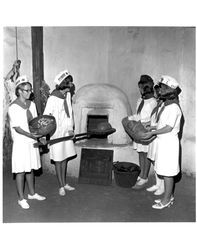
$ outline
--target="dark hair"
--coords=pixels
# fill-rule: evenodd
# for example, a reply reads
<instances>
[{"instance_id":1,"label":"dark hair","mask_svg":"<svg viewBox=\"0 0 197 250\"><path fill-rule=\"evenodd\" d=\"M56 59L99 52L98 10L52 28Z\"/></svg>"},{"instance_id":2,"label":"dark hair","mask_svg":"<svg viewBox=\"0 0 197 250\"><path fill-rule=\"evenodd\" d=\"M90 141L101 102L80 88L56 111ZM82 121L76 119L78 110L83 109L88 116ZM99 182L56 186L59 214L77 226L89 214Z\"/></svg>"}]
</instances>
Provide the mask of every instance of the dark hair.
<instances>
[{"instance_id":1,"label":"dark hair","mask_svg":"<svg viewBox=\"0 0 197 250\"><path fill-rule=\"evenodd\" d=\"M154 94L154 87L153 89L154 83L152 82L146 82L142 83L144 82L139 82L138 84L139 88L143 90L144 91L140 93L142 93L142 97L148 98L147 97Z\"/></svg>"},{"instance_id":2,"label":"dark hair","mask_svg":"<svg viewBox=\"0 0 197 250\"><path fill-rule=\"evenodd\" d=\"M152 78L148 75L141 75L140 80L138 83L138 86L140 84L149 83L153 85L154 85L154 82Z\"/></svg>"},{"instance_id":3,"label":"dark hair","mask_svg":"<svg viewBox=\"0 0 197 250\"><path fill-rule=\"evenodd\" d=\"M159 89L159 85L158 84L154 86L154 89L157 90Z\"/></svg>"},{"instance_id":4,"label":"dark hair","mask_svg":"<svg viewBox=\"0 0 197 250\"><path fill-rule=\"evenodd\" d=\"M76 89L74 84L73 84L70 89L71 97L75 94L75 89Z\"/></svg>"},{"instance_id":5,"label":"dark hair","mask_svg":"<svg viewBox=\"0 0 197 250\"><path fill-rule=\"evenodd\" d=\"M167 93L162 95L161 94L159 98L164 101L167 100L173 100L178 98L178 94L177 96L176 92L172 92L174 93Z\"/></svg>"},{"instance_id":6,"label":"dark hair","mask_svg":"<svg viewBox=\"0 0 197 250\"><path fill-rule=\"evenodd\" d=\"M70 75L68 76L58 85L56 85L56 89L59 90L63 90L70 87L69 84L71 82L73 82L73 77Z\"/></svg>"},{"instance_id":7,"label":"dark hair","mask_svg":"<svg viewBox=\"0 0 197 250\"><path fill-rule=\"evenodd\" d=\"M161 88L161 84L163 85L165 85L166 91L166 93L160 94L160 98L164 100L169 100L178 99L178 97L181 92L181 91L180 87L175 88L177 89L172 89L172 88L162 83L161 82L160 85Z\"/></svg>"},{"instance_id":8,"label":"dark hair","mask_svg":"<svg viewBox=\"0 0 197 250\"><path fill-rule=\"evenodd\" d=\"M160 88L158 84L154 86L154 90L155 96L157 99L160 97Z\"/></svg>"},{"instance_id":9,"label":"dark hair","mask_svg":"<svg viewBox=\"0 0 197 250\"><path fill-rule=\"evenodd\" d=\"M29 99L30 101L34 101L35 100L35 96L33 92L32 91L29 97Z\"/></svg>"},{"instance_id":10,"label":"dark hair","mask_svg":"<svg viewBox=\"0 0 197 250\"><path fill-rule=\"evenodd\" d=\"M28 82L25 82L20 84L16 87L15 92L15 94L18 98L19 96L19 88L20 90L22 86L23 87L27 85L30 85L32 89L32 84Z\"/></svg>"}]
</instances>

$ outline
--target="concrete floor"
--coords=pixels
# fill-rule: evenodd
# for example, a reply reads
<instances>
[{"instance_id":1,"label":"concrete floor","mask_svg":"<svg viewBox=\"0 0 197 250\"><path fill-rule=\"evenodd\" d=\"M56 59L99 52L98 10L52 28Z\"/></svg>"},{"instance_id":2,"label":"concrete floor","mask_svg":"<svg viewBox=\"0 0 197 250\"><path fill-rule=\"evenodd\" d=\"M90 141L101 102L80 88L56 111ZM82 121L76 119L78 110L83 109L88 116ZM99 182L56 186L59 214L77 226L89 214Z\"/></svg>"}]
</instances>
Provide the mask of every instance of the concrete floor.
<instances>
[{"instance_id":1,"label":"concrete floor","mask_svg":"<svg viewBox=\"0 0 197 250\"><path fill-rule=\"evenodd\" d=\"M107 186L83 184L79 184L77 178L68 178L70 184L72 184L76 187L76 191L68 192L65 197L58 196L57 180L55 175L45 172L36 177L36 191L44 195L48 198L44 201L37 201L33 200L29 201L30 209L26 210L21 209L17 202L17 197L15 185L15 181L9 168L3 175L3 223L30 222L196 222L195 185L195 178L187 175L183 174L181 180L176 184L175 197L175 202L173 206L160 210L156 210L151 207L155 198L155 196L145 190L135 191L130 188L121 188L113 181L111 186ZM150 177L149 186L154 182L153 177Z\"/></svg>"}]
</instances>

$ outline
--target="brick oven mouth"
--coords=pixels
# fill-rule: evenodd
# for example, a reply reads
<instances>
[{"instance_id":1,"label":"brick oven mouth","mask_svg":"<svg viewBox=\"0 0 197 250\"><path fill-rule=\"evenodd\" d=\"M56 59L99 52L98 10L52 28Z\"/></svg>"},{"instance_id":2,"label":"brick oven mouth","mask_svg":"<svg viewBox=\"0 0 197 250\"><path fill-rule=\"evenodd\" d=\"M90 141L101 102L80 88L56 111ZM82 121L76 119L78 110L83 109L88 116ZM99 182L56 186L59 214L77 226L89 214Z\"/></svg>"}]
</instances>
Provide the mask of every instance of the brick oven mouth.
<instances>
[{"instance_id":1,"label":"brick oven mouth","mask_svg":"<svg viewBox=\"0 0 197 250\"><path fill-rule=\"evenodd\" d=\"M100 115L94 114L96 115L87 115L87 133L92 131L96 129L99 123L108 122L108 115ZM108 144L108 136L107 134L103 135L104 134L100 135L95 135L91 138L87 140L86 141L86 145L91 145L91 146L95 145L96 146L100 145L104 145Z\"/></svg>"}]
</instances>

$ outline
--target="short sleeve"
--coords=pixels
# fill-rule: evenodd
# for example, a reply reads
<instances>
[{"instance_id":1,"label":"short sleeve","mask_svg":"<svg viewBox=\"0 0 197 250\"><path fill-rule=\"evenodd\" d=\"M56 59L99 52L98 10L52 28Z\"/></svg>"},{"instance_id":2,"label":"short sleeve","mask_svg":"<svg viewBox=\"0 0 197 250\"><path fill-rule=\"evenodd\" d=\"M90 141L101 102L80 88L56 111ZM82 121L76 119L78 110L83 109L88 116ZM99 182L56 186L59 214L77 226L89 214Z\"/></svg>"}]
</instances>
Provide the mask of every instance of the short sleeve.
<instances>
[{"instance_id":1,"label":"short sleeve","mask_svg":"<svg viewBox=\"0 0 197 250\"><path fill-rule=\"evenodd\" d=\"M168 125L173 128L174 128L175 125L180 113L180 109L179 109L178 105L175 104L167 106L166 113L166 125Z\"/></svg>"},{"instance_id":2,"label":"short sleeve","mask_svg":"<svg viewBox=\"0 0 197 250\"><path fill-rule=\"evenodd\" d=\"M20 110L17 109L17 105L13 104L9 107L9 108L8 112L10 120L10 125L12 128L16 127L20 127L21 125L21 121L24 119L21 119L21 115L19 114L21 114Z\"/></svg>"}]
</instances>

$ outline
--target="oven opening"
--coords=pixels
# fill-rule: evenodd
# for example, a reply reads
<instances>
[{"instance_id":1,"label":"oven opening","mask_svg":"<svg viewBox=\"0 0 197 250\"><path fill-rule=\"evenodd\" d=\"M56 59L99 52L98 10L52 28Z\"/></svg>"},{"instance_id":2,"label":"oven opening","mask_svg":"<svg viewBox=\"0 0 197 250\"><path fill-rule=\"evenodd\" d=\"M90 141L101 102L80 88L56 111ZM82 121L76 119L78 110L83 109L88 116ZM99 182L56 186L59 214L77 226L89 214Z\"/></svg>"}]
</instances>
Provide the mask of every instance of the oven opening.
<instances>
[{"instance_id":1,"label":"oven opening","mask_svg":"<svg viewBox=\"0 0 197 250\"><path fill-rule=\"evenodd\" d=\"M98 124L102 122L108 122L108 116L106 115L88 115L87 118L87 132L89 132L93 129L96 129ZM105 141L107 144L107 135L100 135L96 136L93 137L98 140L102 140L103 144Z\"/></svg>"}]
</instances>

